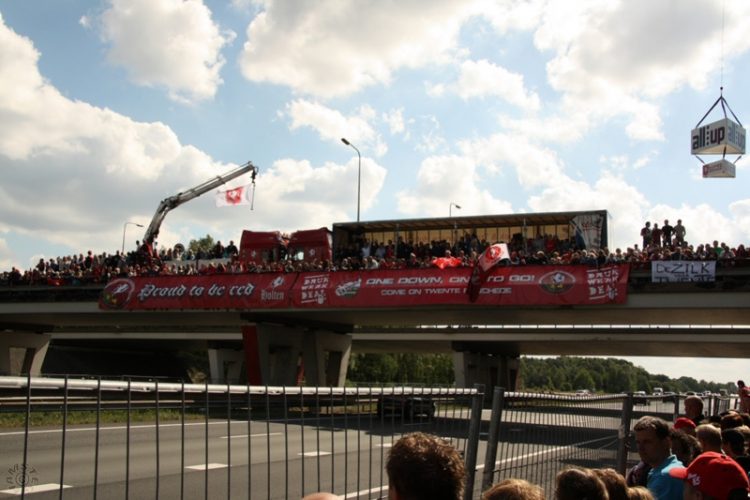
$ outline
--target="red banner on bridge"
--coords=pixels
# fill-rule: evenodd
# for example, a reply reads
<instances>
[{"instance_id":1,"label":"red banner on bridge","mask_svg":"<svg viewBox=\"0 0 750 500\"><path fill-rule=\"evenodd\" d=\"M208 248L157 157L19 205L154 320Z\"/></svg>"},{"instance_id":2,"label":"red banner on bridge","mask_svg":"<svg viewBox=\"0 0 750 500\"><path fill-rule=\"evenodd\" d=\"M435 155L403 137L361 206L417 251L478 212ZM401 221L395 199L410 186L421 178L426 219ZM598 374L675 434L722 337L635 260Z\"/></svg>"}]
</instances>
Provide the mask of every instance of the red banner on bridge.
<instances>
[{"instance_id":1,"label":"red banner on bridge","mask_svg":"<svg viewBox=\"0 0 750 500\"><path fill-rule=\"evenodd\" d=\"M467 288L472 268L419 269L307 273L270 273L229 275L140 277L114 280L105 287L100 300L100 308L133 310L154 309L197 309L326 308L410 307L470 304ZM553 305L587 305L624 303L626 299L629 265L613 265L598 269L581 266L514 266L493 268L480 290L475 304L496 306Z\"/></svg>"},{"instance_id":2,"label":"red banner on bridge","mask_svg":"<svg viewBox=\"0 0 750 500\"><path fill-rule=\"evenodd\" d=\"M221 274L202 276L170 276L119 278L109 282L103 291L99 303L102 309L142 310L147 309L220 309L281 308L288 307L290 302L289 293L295 279L296 274L270 273L257 274Z\"/></svg>"},{"instance_id":3,"label":"red banner on bridge","mask_svg":"<svg viewBox=\"0 0 750 500\"><path fill-rule=\"evenodd\" d=\"M295 282L291 294L293 306L298 308L321 307L401 307L432 305L458 305L471 304L466 290L472 273L472 268L447 268L443 270L432 268L411 270L320 273L301 273ZM475 303L481 305L576 305L625 303L629 268L625 265L616 265L594 270L584 266L523 266L501 267L493 269L479 291L479 295Z\"/></svg>"}]
</instances>

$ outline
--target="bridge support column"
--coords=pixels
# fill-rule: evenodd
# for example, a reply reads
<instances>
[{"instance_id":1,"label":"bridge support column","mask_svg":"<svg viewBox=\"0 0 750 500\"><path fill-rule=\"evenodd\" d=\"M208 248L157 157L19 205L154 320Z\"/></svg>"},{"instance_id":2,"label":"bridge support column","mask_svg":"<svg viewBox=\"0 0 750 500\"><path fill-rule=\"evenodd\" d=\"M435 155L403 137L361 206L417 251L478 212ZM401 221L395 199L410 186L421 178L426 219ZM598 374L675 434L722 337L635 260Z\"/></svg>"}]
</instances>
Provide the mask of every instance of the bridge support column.
<instances>
[{"instance_id":1,"label":"bridge support column","mask_svg":"<svg viewBox=\"0 0 750 500\"><path fill-rule=\"evenodd\" d=\"M30 374L35 377L41 374L42 365L49 345L50 336L46 334L26 333L0 333L0 374L15 376Z\"/></svg>"},{"instance_id":2,"label":"bridge support column","mask_svg":"<svg viewBox=\"0 0 750 500\"><path fill-rule=\"evenodd\" d=\"M210 377L211 383L238 383L244 358L244 354L241 350L227 349L222 349L208 348L208 354Z\"/></svg>"},{"instance_id":3,"label":"bridge support column","mask_svg":"<svg viewBox=\"0 0 750 500\"><path fill-rule=\"evenodd\" d=\"M351 335L315 330L305 334L303 358L306 384L314 386L343 387L345 384L348 365L351 349L352 339Z\"/></svg>"},{"instance_id":4,"label":"bridge support column","mask_svg":"<svg viewBox=\"0 0 750 500\"><path fill-rule=\"evenodd\" d=\"M477 383L485 385L485 394L491 394L495 385L511 391L516 390L519 378L520 362L518 356L469 352L453 352L454 373L457 387L471 387Z\"/></svg>"},{"instance_id":5,"label":"bridge support column","mask_svg":"<svg viewBox=\"0 0 750 500\"><path fill-rule=\"evenodd\" d=\"M351 350L351 335L323 331L264 324L254 324L243 327L243 339L248 382L252 385L300 385L303 371L306 385L317 386L341 386L345 384L347 368Z\"/></svg>"}]
</instances>

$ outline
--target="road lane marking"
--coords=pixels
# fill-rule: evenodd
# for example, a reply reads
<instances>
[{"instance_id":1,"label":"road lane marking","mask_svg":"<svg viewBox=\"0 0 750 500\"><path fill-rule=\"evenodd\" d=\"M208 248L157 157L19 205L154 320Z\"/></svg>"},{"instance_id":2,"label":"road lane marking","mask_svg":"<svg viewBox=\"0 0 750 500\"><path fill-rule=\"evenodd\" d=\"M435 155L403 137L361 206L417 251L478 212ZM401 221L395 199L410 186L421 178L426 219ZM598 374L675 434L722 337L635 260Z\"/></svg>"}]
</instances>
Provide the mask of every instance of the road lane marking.
<instances>
[{"instance_id":1,"label":"road lane marking","mask_svg":"<svg viewBox=\"0 0 750 500\"><path fill-rule=\"evenodd\" d=\"M298 453L298 456L311 457L322 456L331 455L331 452L325 451L311 451L313 452Z\"/></svg>"},{"instance_id":2,"label":"road lane marking","mask_svg":"<svg viewBox=\"0 0 750 500\"><path fill-rule=\"evenodd\" d=\"M539 451L520 456L510 457L495 462L494 466L496 466L510 462L538 456L540 456L556 452L561 450L568 449L579 446L589 444L611 438L609 437L599 438L582 442L574 443L567 445ZM485 465L481 464L476 466L475 470L479 470L484 469Z\"/></svg>"},{"instance_id":3,"label":"road lane marking","mask_svg":"<svg viewBox=\"0 0 750 500\"><path fill-rule=\"evenodd\" d=\"M220 439L228 439L231 437L232 439L237 438L247 438L271 436L282 435L282 433L278 432L273 432L275 433L270 433L246 434L242 434L227 436L220 436Z\"/></svg>"},{"instance_id":4,"label":"road lane marking","mask_svg":"<svg viewBox=\"0 0 750 500\"><path fill-rule=\"evenodd\" d=\"M59 433L63 430L59 429L35 430L28 431L29 434L42 434ZM84 428L67 428L65 433L76 432L82 432L95 431L97 427L86 427ZM102 431L117 430L126 430L128 426L103 426L98 430ZM142 424L138 425L131 425L130 430L155 428L156 424ZM4 432L0 433L0 437L7 436L24 435L26 431L13 431L11 432ZM171 424L160 424L158 428L178 427L182 426L181 422ZM197 426L206 426L205 422L199 422L195 423L185 423L184 427ZM218 421L214 422L209 422L209 425L222 425L226 426L226 421ZM233 422L236 424L246 425L246 422ZM266 423L264 421L260 423Z\"/></svg>"},{"instance_id":5,"label":"road lane marking","mask_svg":"<svg viewBox=\"0 0 750 500\"><path fill-rule=\"evenodd\" d=\"M214 469L225 468L229 466L227 464L217 463L209 463L207 464L199 464L185 467L186 469L195 470L209 470Z\"/></svg>"},{"instance_id":6,"label":"road lane marking","mask_svg":"<svg viewBox=\"0 0 750 500\"><path fill-rule=\"evenodd\" d=\"M36 493L49 491L53 491L60 490L60 488L73 488L69 485L61 485L57 483L48 483L46 484L26 486L24 490L24 494ZM0 494L19 496L22 494L22 487L12 489L0 490Z\"/></svg>"}]
</instances>

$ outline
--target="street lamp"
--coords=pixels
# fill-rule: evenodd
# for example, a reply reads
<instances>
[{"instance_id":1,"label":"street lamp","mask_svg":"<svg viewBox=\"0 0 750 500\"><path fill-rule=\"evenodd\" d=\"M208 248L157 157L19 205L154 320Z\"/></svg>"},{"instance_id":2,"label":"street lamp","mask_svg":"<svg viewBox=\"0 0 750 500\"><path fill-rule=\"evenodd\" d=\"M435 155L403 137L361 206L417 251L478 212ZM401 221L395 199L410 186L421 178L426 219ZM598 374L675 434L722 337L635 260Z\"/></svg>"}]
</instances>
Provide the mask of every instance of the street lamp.
<instances>
[{"instance_id":1,"label":"street lamp","mask_svg":"<svg viewBox=\"0 0 750 500\"><path fill-rule=\"evenodd\" d=\"M123 228L122 246L121 250L121 254L124 254L124 250L125 240L126 229L128 225L134 225L141 228L145 227L141 224L129 221L124 223Z\"/></svg>"},{"instance_id":2,"label":"street lamp","mask_svg":"<svg viewBox=\"0 0 750 500\"><path fill-rule=\"evenodd\" d=\"M358 175L357 198L357 221L359 224L360 218L360 205L361 183L361 155L359 150L345 138L341 138L341 140L344 144L353 148L357 152L358 156Z\"/></svg>"},{"instance_id":3,"label":"street lamp","mask_svg":"<svg viewBox=\"0 0 750 500\"><path fill-rule=\"evenodd\" d=\"M452 217L452 209L454 206L458 209L459 209L463 208L459 205L453 202L451 202L449 206L449 217Z\"/></svg>"}]
</instances>

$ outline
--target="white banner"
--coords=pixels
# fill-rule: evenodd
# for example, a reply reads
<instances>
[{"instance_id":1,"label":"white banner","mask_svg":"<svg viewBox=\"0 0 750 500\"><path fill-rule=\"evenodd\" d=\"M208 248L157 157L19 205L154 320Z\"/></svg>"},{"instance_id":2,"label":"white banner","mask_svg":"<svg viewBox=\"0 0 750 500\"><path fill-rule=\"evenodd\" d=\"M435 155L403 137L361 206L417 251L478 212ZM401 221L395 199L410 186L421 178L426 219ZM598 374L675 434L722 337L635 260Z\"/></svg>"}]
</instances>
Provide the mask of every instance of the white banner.
<instances>
[{"instance_id":1,"label":"white banner","mask_svg":"<svg viewBox=\"0 0 750 500\"><path fill-rule=\"evenodd\" d=\"M577 237L581 239L587 249L597 249L601 248L602 229L604 221L604 217L599 214L587 214L583 215L578 215L572 219L571 223L575 228Z\"/></svg>"},{"instance_id":2,"label":"white banner","mask_svg":"<svg viewBox=\"0 0 750 500\"><path fill-rule=\"evenodd\" d=\"M652 274L652 282L711 282L715 281L716 261L652 261L651 276Z\"/></svg>"},{"instance_id":3,"label":"white banner","mask_svg":"<svg viewBox=\"0 0 750 500\"><path fill-rule=\"evenodd\" d=\"M252 190L251 183L250 184L225 191L217 191L215 197L215 202L217 207L247 205L252 204Z\"/></svg>"}]
</instances>

